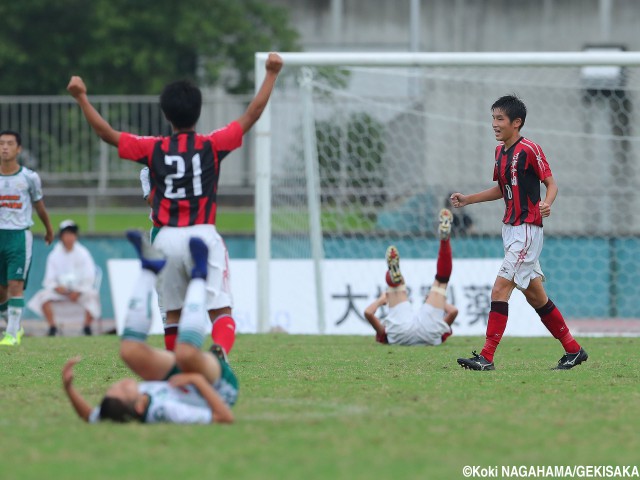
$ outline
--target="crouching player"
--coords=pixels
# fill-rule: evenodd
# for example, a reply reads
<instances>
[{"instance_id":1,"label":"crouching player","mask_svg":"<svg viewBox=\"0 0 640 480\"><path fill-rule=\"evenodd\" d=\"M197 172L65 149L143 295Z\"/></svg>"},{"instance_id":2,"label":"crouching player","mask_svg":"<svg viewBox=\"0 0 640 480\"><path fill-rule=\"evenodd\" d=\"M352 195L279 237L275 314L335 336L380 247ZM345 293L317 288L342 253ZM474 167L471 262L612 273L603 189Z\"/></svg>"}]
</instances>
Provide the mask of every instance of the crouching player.
<instances>
[{"instance_id":1,"label":"crouching player","mask_svg":"<svg viewBox=\"0 0 640 480\"><path fill-rule=\"evenodd\" d=\"M200 238L192 237L189 246L194 265L180 320L177 344L174 352L151 347L145 343L151 324L151 294L155 284L156 276L165 264L165 260L157 257L154 251L139 232L128 232L127 236L140 256L142 269L136 292L131 299L120 346L120 356L132 371L144 380L139 382L132 378L124 379L113 384L108 388L99 406L92 408L73 386L74 367L80 359L76 357L67 361L62 371L62 377L64 389L78 416L90 423L106 420L121 422L137 421L145 423L231 423L234 418L230 408L236 401L238 394L238 381L227 362L225 350L215 343L210 352L202 352L201 348L208 328L205 302L208 248Z\"/></svg>"}]
</instances>

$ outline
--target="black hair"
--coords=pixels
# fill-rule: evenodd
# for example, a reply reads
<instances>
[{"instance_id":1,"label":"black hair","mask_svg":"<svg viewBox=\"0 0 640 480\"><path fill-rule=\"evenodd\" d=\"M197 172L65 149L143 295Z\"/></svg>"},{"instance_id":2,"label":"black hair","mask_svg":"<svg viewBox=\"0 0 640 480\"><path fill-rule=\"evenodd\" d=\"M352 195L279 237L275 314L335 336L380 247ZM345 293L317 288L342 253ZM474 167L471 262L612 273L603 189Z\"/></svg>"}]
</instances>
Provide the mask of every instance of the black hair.
<instances>
[{"instance_id":1,"label":"black hair","mask_svg":"<svg viewBox=\"0 0 640 480\"><path fill-rule=\"evenodd\" d=\"M182 129L194 127L200 116L202 104L202 95L200 89L190 81L186 80L181 80L166 85L161 94L160 99L160 106L168 121L176 128Z\"/></svg>"},{"instance_id":2,"label":"black hair","mask_svg":"<svg viewBox=\"0 0 640 480\"><path fill-rule=\"evenodd\" d=\"M143 416L136 411L133 404L128 404L117 398L105 396L100 405L100 420L109 420L120 423L127 423L133 421L137 421L142 422Z\"/></svg>"},{"instance_id":3,"label":"black hair","mask_svg":"<svg viewBox=\"0 0 640 480\"><path fill-rule=\"evenodd\" d=\"M502 110L512 123L517 118L521 119L520 130L524 126L527 112L526 106L522 100L512 93L511 95L502 96L497 100L494 103L491 107L491 111L498 109Z\"/></svg>"},{"instance_id":4,"label":"black hair","mask_svg":"<svg viewBox=\"0 0 640 480\"><path fill-rule=\"evenodd\" d=\"M9 130L4 130L0 131L0 136L5 135L13 135L16 139L17 145L20 146L22 145L21 135L17 131Z\"/></svg>"}]
</instances>

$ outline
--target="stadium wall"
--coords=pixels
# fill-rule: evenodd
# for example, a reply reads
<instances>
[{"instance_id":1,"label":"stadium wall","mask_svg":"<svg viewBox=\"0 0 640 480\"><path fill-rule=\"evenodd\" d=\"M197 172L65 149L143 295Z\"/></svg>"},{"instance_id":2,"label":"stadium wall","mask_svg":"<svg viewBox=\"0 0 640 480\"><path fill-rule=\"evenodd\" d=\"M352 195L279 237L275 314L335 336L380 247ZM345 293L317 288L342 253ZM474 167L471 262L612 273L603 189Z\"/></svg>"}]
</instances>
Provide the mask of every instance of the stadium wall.
<instances>
[{"instance_id":1,"label":"stadium wall","mask_svg":"<svg viewBox=\"0 0 640 480\"><path fill-rule=\"evenodd\" d=\"M541 262L548 280L547 289L550 296L562 309L566 317L572 319L595 318L640 318L640 305L637 301L640 291L640 259L631 253L640 250L640 239L635 237L621 238L589 237L581 238L557 237L546 240ZM135 258L134 252L125 238L101 237L83 237L82 242L89 249L104 273L101 292L104 319L113 319L114 315L108 276L107 260L115 258ZM502 243L499 237L485 238L462 238L453 240L454 259L493 258L502 258ZM387 245L383 239L369 237L365 239L339 239L325 240L324 246L327 259L340 259L345 251L357 252L371 248L381 252L380 262ZM407 236L396 239L396 244L406 259L432 259L437 257L438 239ZM50 248L45 246L42 237L34 239L33 260L25 295L28 300L40 288L44 276L45 260ZM240 236L226 235L225 239L231 259L255 259L255 242L253 236ZM291 239L274 237L273 246L273 259L287 259L292 249L297 252L310 251L310 246L303 243L293 248ZM360 248L345 248L347 241L357 243ZM32 319L36 316L27 309L25 319ZM584 267L587 263L593 267L586 275ZM247 284L254 282L254 277L241 281ZM363 241L369 243L366 249L362 248Z\"/></svg>"}]
</instances>

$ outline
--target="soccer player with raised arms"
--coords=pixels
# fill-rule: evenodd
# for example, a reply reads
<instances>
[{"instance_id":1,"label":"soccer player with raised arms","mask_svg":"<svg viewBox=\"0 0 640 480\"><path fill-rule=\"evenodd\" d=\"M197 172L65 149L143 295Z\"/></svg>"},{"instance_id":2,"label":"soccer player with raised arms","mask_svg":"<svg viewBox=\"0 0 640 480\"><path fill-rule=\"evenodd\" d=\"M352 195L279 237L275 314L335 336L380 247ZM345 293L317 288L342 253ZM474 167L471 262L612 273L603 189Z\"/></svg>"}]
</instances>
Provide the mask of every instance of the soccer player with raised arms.
<instances>
[{"instance_id":1,"label":"soccer player with raised arms","mask_svg":"<svg viewBox=\"0 0 640 480\"><path fill-rule=\"evenodd\" d=\"M475 351L471 358L459 358L458 362L462 367L473 370L494 370L494 354L506 328L508 317L508 302L515 287L521 290L529 304L534 308L553 337L560 341L565 351L555 369L568 370L587 360L588 356L571 334L560 311L548 297L543 286L544 277L539 260L543 244L543 230L542 219L551 215L551 207L558 193L558 189L545 155L539 145L521 135L527 112L525 104L513 94L499 98L492 106L492 124L496 140L500 142L495 151L495 163L493 179L498 184L491 188L471 195L456 193L451 195L452 204L456 208L475 203L497 200L503 198L505 205L502 232L505 256L491 293L491 304L486 333L486 342L479 356ZM542 201L540 183L546 186L546 196Z\"/></svg>"},{"instance_id":2,"label":"soccer player with raised arms","mask_svg":"<svg viewBox=\"0 0 640 480\"><path fill-rule=\"evenodd\" d=\"M196 133L195 127L201 113L202 97L200 90L189 81L177 81L166 86L160 97L161 109L172 127L173 135L166 137L143 137L117 131L101 116L89 101L85 84L79 76L72 77L67 88L79 105L88 122L101 139L118 148L120 157L137 162L149 168L151 188L150 192L153 225L160 228L153 245L167 257L167 264L160 276L162 304L166 312L168 326L178 324L192 264L188 246L191 237L201 238L209 248L209 273L207 281L207 311L213 324L211 334L214 343L220 344L228 354L233 344L235 325L232 315L232 301L227 249L215 226L217 203L216 198L221 162L233 150L241 146L243 136L258 120L266 106L284 61L277 53L269 53L266 63L266 74L262 84L243 115L223 128L206 135ZM164 338L168 345L172 343L172 339Z\"/></svg>"}]
</instances>

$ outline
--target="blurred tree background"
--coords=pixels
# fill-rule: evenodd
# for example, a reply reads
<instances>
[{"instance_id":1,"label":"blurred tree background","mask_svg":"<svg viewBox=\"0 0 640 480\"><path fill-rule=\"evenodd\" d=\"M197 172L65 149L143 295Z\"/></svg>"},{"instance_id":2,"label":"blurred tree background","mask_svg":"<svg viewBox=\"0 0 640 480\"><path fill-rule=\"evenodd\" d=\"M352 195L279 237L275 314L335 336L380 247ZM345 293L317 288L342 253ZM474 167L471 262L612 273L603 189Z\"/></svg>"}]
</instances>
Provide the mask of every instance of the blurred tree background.
<instances>
[{"instance_id":1,"label":"blurred tree background","mask_svg":"<svg viewBox=\"0 0 640 480\"><path fill-rule=\"evenodd\" d=\"M3 27L0 31L0 69L3 74L1 95L45 95L66 93L65 88L71 74L85 77L91 94L158 94L166 83L181 78L193 79L201 85L220 85L230 93L244 93L253 89L254 52L259 51L289 51L298 49L298 33L291 27L286 10L258 0L89 0L28 0L16 2L0 2L0 11Z\"/></svg>"}]
</instances>

